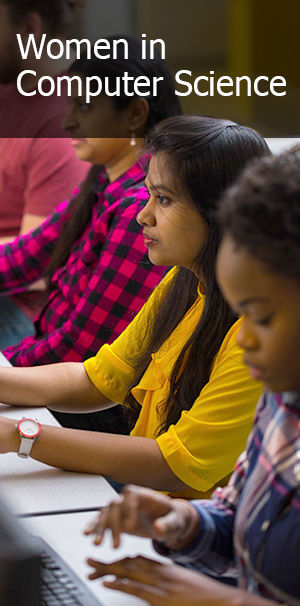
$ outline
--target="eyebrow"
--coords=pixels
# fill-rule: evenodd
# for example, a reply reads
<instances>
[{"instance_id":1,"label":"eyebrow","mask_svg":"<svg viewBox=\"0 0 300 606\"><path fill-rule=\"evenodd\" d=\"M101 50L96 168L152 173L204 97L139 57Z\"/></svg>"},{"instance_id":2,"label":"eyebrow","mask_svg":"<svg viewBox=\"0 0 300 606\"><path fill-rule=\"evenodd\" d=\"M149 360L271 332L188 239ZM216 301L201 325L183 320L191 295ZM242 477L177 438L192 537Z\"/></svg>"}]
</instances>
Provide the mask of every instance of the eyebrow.
<instances>
[{"instance_id":1,"label":"eyebrow","mask_svg":"<svg viewBox=\"0 0 300 606\"><path fill-rule=\"evenodd\" d=\"M268 298L264 297L259 297L251 297L242 301L238 303L238 306L242 308L254 303L268 303L270 302Z\"/></svg>"},{"instance_id":2,"label":"eyebrow","mask_svg":"<svg viewBox=\"0 0 300 606\"><path fill-rule=\"evenodd\" d=\"M83 96L70 97L72 96L68 97L70 100L75 102L80 101L80 102L83 101L86 103L86 100L84 96L82 95Z\"/></svg>"},{"instance_id":3,"label":"eyebrow","mask_svg":"<svg viewBox=\"0 0 300 606\"><path fill-rule=\"evenodd\" d=\"M149 188L150 188L157 191L160 190L162 190L169 193L169 194L173 195L175 194L174 190L173 190L169 188L163 184L157 183L159 184L152 184L148 176L145 181L145 185L149 184Z\"/></svg>"}]
</instances>

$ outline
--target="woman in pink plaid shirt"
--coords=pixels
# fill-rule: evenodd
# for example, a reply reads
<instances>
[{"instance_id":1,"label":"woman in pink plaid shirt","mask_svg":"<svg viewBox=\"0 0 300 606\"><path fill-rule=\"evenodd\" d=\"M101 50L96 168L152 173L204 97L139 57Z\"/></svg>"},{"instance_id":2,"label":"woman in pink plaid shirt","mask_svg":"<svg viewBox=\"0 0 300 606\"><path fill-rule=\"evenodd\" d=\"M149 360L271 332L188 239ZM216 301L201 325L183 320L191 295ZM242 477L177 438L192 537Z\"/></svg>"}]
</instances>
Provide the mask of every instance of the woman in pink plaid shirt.
<instances>
[{"instance_id":1,"label":"woman in pink plaid shirt","mask_svg":"<svg viewBox=\"0 0 300 606\"><path fill-rule=\"evenodd\" d=\"M109 59L103 60L81 58L70 67L70 75L79 76L83 82L86 76L109 77L111 91L115 80L127 71L132 80L128 85L129 90L136 78L142 73L150 79L156 76L162 79L158 86L158 96L137 97L132 88L132 96L127 96L122 88L120 96L109 97L103 94L92 98L88 105L85 101L85 96L79 97L76 85L70 98L70 109L63 126L70 132L77 156L93 165L85 182L72 200L62 202L40 227L8 245L0 247L0 290L4 293L18 293L46 274L48 281L48 292L44 306L35 319L35 334L5 349L3 353L14 366L30 366L63 362L81 362L95 354L104 343L113 341L126 327L140 309L165 272L165 267L156 267L149 262L140 226L135 217L145 204L147 193L144 184L148 161L147 155L142 155L145 133L162 119L182 113L173 80L167 66L157 53L153 59L142 59L142 40L128 36L121 36L128 42L129 56L125 59L123 46L118 46L118 60ZM60 416L62 424L91 429L115 430L127 431L117 409L100 415ZM111 45L116 37L110 37Z\"/></svg>"}]
</instances>

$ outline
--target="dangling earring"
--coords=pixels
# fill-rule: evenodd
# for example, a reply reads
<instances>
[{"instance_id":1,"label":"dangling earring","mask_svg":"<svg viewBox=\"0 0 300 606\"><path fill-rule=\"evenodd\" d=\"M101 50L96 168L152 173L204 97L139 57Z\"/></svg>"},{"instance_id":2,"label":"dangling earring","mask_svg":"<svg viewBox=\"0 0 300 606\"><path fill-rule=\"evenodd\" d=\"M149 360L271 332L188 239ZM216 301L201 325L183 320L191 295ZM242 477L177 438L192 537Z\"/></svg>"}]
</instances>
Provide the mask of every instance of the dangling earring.
<instances>
[{"instance_id":1,"label":"dangling earring","mask_svg":"<svg viewBox=\"0 0 300 606\"><path fill-rule=\"evenodd\" d=\"M136 138L134 130L131 135L130 144L131 147L135 147L137 145Z\"/></svg>"}]
</instances>

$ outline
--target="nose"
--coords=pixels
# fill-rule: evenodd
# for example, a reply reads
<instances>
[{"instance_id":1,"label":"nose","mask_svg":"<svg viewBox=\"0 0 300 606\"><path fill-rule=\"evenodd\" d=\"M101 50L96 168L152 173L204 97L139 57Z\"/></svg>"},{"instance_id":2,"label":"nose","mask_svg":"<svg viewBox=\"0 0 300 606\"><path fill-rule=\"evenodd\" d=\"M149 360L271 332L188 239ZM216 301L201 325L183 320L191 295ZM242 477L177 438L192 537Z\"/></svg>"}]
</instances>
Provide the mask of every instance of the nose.
<instances>
[{"instance_id":1,"label":"nose","mask_svg":"<svg viewBox=\"0 0 300 606\"><path fill-rule=\"evenodd\" d=\"M63 120L62 125L63 130L67 131L71 131L76 129L77 126L78 128L78 120L77 122L74 112L74 110L71 106L65 117Z\"/></svg>"},{"instance_id":2,"label":"nose","mask_svg":"<svg viewBox=\"0 0 300 606\"><path fill-rule=\"evenodd\" d=\"M142 226L154 226L156 223L155 213L154 210L152 198L150 197L148 201L141 211L138 214L136 218L138 223Z\"/></svg>"},{"instance_id":3,"label":"nose","mask_svg":"<svg viewBox=\"0 0 300 606\"><path fill-rule=\"evenodd\" d=\"M237 336L237 341L238 345L246 351L255 351L258 347L258 341L256 336L254 332L249 325L248 321L243 317L241 326L239 332Z\"/></svg>"}]
</instances>

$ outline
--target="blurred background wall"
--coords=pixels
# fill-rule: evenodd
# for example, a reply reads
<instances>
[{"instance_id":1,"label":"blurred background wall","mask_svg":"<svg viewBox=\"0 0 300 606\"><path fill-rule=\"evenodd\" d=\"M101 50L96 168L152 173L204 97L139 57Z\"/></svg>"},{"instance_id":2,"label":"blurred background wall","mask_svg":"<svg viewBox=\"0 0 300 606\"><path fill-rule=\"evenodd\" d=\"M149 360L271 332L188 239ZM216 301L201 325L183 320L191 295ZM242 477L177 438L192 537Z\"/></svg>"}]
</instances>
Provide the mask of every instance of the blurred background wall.
<instances>
[{"instance_id":1,"label":"blurred background wall","mask_svg":"<svg viewBox=\"0 0 300 606\"><path fill-rule=\"evenodd\" d=\"M82 31L88 31L90 39L94 40L112 34L123 33L135 33L135 0L86 0L86 6L81 24Z\"/></svg>"},{"instance_id":2,"label":"blurred background wall","mask_svg":"<svg viewBox=\"0 0 300 606\"><path fill-rule=\"evenodd\" d=\"M162 38L166 45L166 58L174 74L181 69L192 71L192 80L201 75L209 76L210 71L215 71L215 78L225 75L233 77L247 75L253 79L260 75L285 77L287 81L287 95L283 97L258 97L254 94L247 98L245 86L240 97L223 97L216 95L212 97L199 97L195 94L181 98L185 111L215 115L236 120L257 128L267 137L296 136L300 134L299 114L300 94L299 44L300 0L86 0L87 4L83 18L78 25L78 35L83 36L87 30L92 40L114 33L146 34L148 39Z\"/></svg>"}]
</instances>

